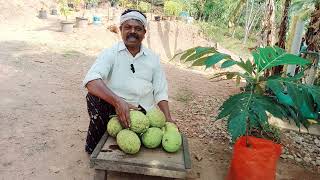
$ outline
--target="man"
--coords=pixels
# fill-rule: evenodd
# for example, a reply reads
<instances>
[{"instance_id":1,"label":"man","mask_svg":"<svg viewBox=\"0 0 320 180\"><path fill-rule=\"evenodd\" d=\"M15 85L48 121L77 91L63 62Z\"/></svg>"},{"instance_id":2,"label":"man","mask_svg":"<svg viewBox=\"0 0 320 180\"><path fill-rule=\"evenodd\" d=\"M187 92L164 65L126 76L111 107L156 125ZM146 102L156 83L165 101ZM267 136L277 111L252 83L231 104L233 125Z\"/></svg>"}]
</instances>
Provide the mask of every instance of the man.
<instances>
[{"instance_id":1,"label":"man","mask_svg":"<svg viewBox=\"0 0 320 180\"><path fill-rule=\"evenodd\" d=\"M120 16L120 30L123 41L117 43L110 48L104 50L98 57L93 65L88 72L83 82L84 86L88 89L87 100L88 111L90 118L90 122L86 142L85 149L90 155L105 132L110 116L116 114L121 124L126 128L130 127L130 123L129 110L139 110L145 113L157 105L164 114L168 122L172 120L168 104L168 89L165 75L160 65L160 58L150 50L145 47L141 43L145 36L146 30L147 20L145 15L139 11L135 10L127 10Z\"/></svg>"}]
</instances>

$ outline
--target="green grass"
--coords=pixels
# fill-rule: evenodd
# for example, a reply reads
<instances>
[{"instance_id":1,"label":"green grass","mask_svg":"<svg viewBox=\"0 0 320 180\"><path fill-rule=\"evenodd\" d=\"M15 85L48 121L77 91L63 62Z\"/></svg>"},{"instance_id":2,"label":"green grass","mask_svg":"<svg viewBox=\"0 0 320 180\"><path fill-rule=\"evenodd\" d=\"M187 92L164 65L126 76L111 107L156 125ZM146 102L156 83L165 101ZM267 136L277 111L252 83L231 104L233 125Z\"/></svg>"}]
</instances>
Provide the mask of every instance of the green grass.
<instances>
[{"instance_id":1,"label":"green grass","mask_svg":"<svg viewBox=\"0 0 320 180\"><path fill-rule=\"evenodd\" d=\"M235 32L234 38L232 38L232 34L229 33L227 28L223 27L215 26L214 23L202 22L198 22L197 24L200 28L203 33L208 39L218 43L221 46L233 52L237 55L240 56L245 59L251 56L248 48L251 48L255 46L255 40L251 38L253 37L248 38L246 45L245 43L244 45L242 41L244 36L244 32L243 28L237 28Z\"/></svg>"}]
</instances>

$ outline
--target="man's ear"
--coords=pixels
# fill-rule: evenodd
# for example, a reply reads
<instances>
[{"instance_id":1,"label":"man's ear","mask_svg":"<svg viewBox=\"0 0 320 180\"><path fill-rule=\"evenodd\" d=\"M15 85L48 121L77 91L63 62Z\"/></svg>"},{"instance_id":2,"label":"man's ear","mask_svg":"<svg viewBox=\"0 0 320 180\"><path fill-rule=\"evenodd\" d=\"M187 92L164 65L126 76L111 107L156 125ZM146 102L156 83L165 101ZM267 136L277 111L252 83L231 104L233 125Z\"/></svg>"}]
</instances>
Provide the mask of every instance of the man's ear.
<instances>
[{"instance_id":1,"label":"man's ear","mask_svg":"<svg viewBox=\"0 0 320 180\"><path fill-rule=\"evenodd\" d=\"M122 29L122 25L119 26L120 32Z\"/></svg>"}]
</instances>

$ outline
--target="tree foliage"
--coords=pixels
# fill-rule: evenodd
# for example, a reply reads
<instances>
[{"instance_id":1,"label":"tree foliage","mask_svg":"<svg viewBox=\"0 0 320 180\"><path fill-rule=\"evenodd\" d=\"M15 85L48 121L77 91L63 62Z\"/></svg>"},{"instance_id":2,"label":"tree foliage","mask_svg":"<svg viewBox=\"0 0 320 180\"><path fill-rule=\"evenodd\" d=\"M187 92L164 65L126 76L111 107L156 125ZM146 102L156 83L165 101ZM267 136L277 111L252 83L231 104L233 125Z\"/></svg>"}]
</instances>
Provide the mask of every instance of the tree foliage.
<instances>
[{"instance_id":1,"label":"tree foliage","mask_svg":"<svg viewBox=\"0 0 320 180\"><path fill-rule=\"evenodd\" d=\"M204 66L208 68L220 62L222 68L230 67L235 65L241 68L241 71L226 72L215 74L213 78L224 76L228 79L235 78L238 85L241 79L246 79L246 85L243 92L232 96L224 102L220 108L220 112L217 119L226 119L228 123L228 130L234 140L238 137L243 135L252 129L264 129L269 127L267 112L282 119L292 119L298 127L305 126L307 129L311 123L320 122L319 111L320 113L320 87L311 85L302 84L303 72L293 77L271 76L267 78L263 77L264 72L276 66L281 65L295 64L303 67L311 63L307 60L295 55L289 53L278 47L269 47L259 48L252 52L254 62L241 60L239 61L232 59L230 55L222 53L211 47L194 47L178 54L173 58L180 57L181 62L190 62L194 66Z\"/></svg>"}]
</instances>

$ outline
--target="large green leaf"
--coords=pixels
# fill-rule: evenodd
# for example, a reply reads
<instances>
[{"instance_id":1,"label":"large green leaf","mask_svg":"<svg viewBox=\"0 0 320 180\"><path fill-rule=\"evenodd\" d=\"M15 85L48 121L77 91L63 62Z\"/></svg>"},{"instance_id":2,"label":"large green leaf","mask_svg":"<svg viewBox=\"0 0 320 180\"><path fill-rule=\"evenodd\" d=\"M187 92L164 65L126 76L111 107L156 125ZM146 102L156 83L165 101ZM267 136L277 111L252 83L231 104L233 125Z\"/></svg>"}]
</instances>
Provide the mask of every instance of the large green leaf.
<instances>
[{"instance_id":1,"label":"large green leaf","mask_svg":"<svg viewBox=\"0 0 320 180\"><path fill-rule=\"evenodd\" d=\"M185 59L185 62L192 61L194 61L198 59L211 54L215 52L215 50L213 49L205 48L207 49L196 50L195 53L189 56Z\"/></svg>"},{"instance_id":2,"label":"large green leaf","mask_svg":"<svg viewBox=\"0 0 320 180\"><path fill-rule=\"evenodd\" d=\"M221 68L226 68L234 65L237 64L237 61L231 60L227 60L225 61L221 64Z\"/></svg>"},{"instance_id":3,"label":"large green leaf","mask_svg":"<svg viewBox=\"0 0 320 180\"><path fill-rule=\"evenodd\" d=\"M253 70L253 66L250 61L251 60L247 60L245 63L241 58L241 61L236 63L238 64L237 65L246 71L247 73L252 74Z\"/></svg>"},{"instance_id":4,"label":"large green leaf","mask_svg":"<svg viewBox=\"0 0 320 180\"><path fill-rule=\"evenodd\" d=\"M290 64L301 65L305 65L311 63L308 61L298 56L291 54L286 53L283 49L276 47L267 47L263 48L259 48L255 51L252 52L257 69L258 73L262 72L267 69L280 65L286 65Z\"/></svg>"},{"instance_id":5,"label":"large green leaf","mask_svg":"<svg viewBox=\"0 0 320 180\"><path fill-rule=\"evenodd\" d=\"M272 114L278 117L282 118L286 115L286 111L284 110L282 106L277 105L275 101L271 98L266 96L255 94L251 91L252 92L246 92L234 95L227 99L219 109L221 110L217 118L220 119L226 117L228 118L228 130L231 135L233 140L240 136L245 134L246 130L246 125L247 119L254 124L249 124L250 127L254 127L259 128L263 126L268 125L268 118L266 113L267 111Z\"/></svg>"},{"instance_id":6,"label":"large green leaf","mask_svg":"<svg viewBox=\"0 0 320 180\"><path fill-rule=\"evenodd\" d=\"M315 86L311 85L302 84L297 77L293 77L285 78L280 77L278 78L272 78L267 80L266 86L276 95L276 99L282 104L291 108L287 111L289 117L294 120L299 128L302 123L307 129L308 125L309 127L308 120L309 119L319 120L320 100L320 87Z\"/></svg>"},{"instance_id":7,"label":"large green leaf","mask_svg":"<svg viewBox=\"0 0 320 180\"><path fill-rule=\"evenodd\" d=\"M196 47L194 48L189 49L184 52L183 53L180 59L180 60L184 60L189 56L195 52Z\"/></svg>"},{"instance_id":8,"label":"large green leaf","mask_svg":"<svg viewBox=\"0 0 320 180\"><path fill-rule=\"evenodd\" d=\"M216 53L208 57L207 61L205 61L206 68L210 67L215 64L224 59L230 59L231 57L232 56L222 53Z\"/></svg>"},{"instance_id":9,"label":"large green leaf","mask_svg":"<svg viewBox=\"0 0 320 180\"><path fill-rule=\"evenodd\" d=\"M200 58L194 61L191 66L203 66L205 61L209 58L207 57L202 57L204 58Z\"/></svg>"},{"instance_id":10,"label":"large green leaf","mask_svg":"<svg viewBox=\"0 0 320 180\"><path fill-rule=\"evenodd\" d=\"M247 119L248 115L247 112L240 112L235 114L237 115L232 117L229 120L228 126L228 130L231 135L232 139L234 140L239 137L245 134L247 127Z\"/></svg>"}]
</instances>

